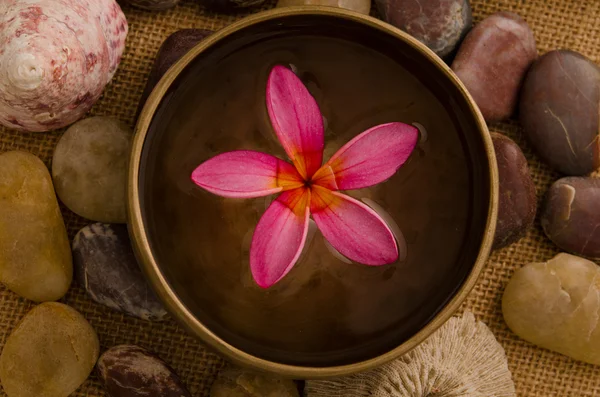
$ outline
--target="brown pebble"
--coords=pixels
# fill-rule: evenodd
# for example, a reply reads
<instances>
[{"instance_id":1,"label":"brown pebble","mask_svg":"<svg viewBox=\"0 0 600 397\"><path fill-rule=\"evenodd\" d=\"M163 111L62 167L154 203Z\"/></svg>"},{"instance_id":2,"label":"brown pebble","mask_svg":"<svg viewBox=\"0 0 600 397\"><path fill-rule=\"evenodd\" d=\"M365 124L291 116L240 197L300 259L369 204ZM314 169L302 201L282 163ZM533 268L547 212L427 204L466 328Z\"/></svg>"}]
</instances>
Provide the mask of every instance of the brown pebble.
<instances>
[{"instance_id":1,"label":"brown pebble","mask_svg":"<svg viewBox=\"0 0 600 397\"><path fill-rule=\"evenodd\" d=\"M468 0L375 0L379 12L385 21L403 30L423 43L441 57L445 57L451 54L472 26L472 18L470 5Z\"/></svg>"},{"instance_id":2,"label":"brown pebble","mask_svg":"<svg viewBox=\"0 0 600 397\"><path fill-rule=\"evenodd\" d=\"M567 175L580 176L596 170L600 165L600 125L599 121L600 95L600 68L581 54L568 50L550 51L536 61L528 73L522 91L520 105L520 120L528 138L541 157L555 169Z\"/></svg>"},{"instance_id":3,"label":"brown pebble","mask_svg":"<svg viewBox=\"0 0 600 397\"><path fill-rule=\"evenodd\" d=\"M528 69L537 56L535 39L531 30L525 21L516 14L508 12L499 12L485 19L470 31L461 45L452 65L452 69L464 84L479 107L486 121L497 121L511 117L516 109L520 87Z\"/></svg>"},{"instance_id":4,"label":"brown pebble","mask_svg":"<svg viewBox=\"0 0 600 397\"><path fill-rule=\"evenodd\" d=\"M137 114L141 113L142 109L153 90L160 80L172 65L176 63L177 61L197 44L213 32L209 30L197 29L184 29L171 34L163 43L158 52L143 93L140 100Z\"/></svg>"},{"instance_id":5,"label":"brown pebble","mask_svg":"<svg viewBox=\"0 0 600 397\"><path fill-rule=\"evenodd\" d=\"M143 348L133 345L120 345L110 349L103 354L98 361L97 370L101 379L104 383L106 390L111 397L191 397L190 393L186 390L179 378L167 364Z\"/></svg>"},{"instance_id":6,"label":"brown pebble","mask_svg":"<svg viewBox=\"0 0 600 397\"><path fill-rule=\"evenodd\" d=\"M588 177L567 177L558 180L550 188L547 194L541 216L541 224L548 238L565 251L589 257L600 258L600 179Z\"/></svg>"},{"instance_id":7,"label":"brown pebble","mask_svg":"<svg viewBox=\"0 0 600 397\"><path fill-rule=\"evenodd\" d=\"M499 201L498 218L494 242L494 248L498 249L513 243L520 239L532 225L534 221L537 207L535 186L531 177L527 161L520 148L516 143L506 136L496 133L492 133L492 137L499 171Z\"/></svg>"}]
</instances>

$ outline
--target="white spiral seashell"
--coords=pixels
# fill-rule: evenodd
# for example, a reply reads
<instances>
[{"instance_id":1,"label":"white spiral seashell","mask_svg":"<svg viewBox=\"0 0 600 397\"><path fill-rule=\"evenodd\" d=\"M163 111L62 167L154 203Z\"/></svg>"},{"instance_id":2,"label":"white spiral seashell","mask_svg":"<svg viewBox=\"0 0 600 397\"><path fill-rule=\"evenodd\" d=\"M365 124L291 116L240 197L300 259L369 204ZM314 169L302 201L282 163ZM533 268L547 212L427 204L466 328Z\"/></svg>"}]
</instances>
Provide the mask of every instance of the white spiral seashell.
<instances>
[{"instance_id":1,"label":"white spiral seashell","mask_svg":"<svg viewBox=\"0 0 600 397\"><path fill-rule=\"evenodd\" d=\"M476 320L471 312L465 312L462 317L455 317L450 320L425 341L401 358L374 370L342 378L320 381L306 381L305 397L422 397L433 396L456 397L516 397L515 390L504 350L487 326Z\"/></svg>"},{"instance_id":2,"label":"white spiral seashell","mask_svg":"<svg viewBox=\"0 0 600 397\"><path fill-rule=\"evenodd\" d=\"M98 99L107 83L111 80L120 62L128 30L128 26L124 14L115 0L0 0L0 124L15 129L40 132L64 127L80 119Z\"/></svg>"}]
</instances>

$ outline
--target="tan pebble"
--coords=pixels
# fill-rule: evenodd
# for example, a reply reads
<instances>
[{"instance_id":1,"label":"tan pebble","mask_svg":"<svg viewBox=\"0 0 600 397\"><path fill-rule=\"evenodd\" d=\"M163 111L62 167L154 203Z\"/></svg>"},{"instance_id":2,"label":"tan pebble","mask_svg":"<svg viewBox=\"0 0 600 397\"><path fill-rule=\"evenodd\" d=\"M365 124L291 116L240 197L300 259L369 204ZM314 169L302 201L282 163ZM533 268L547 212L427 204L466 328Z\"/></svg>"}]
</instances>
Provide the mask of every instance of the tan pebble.
<instances>
[{"instance_id":1,"label":"tan pebble","mask_svg":"<svg viewBox=\"0 0 600 397\"><path fill-rule=\"evenodd\" d=\"M511 330L522 338L534 344L566 355L578 360L600 365L600 327L598 327L600 307L600 267L588 260L562 252L550 260L542 263L531 263L516 271L505 290L502 301L502 309L505 321Z\"/></svg>"},{"instance_id":2,"label":"tan pebble","mask_svg":"<svg viewBox=\"0 0 600 397\"><path fill-rule=\"evenodd\" d=\"M298 389L292 380L284 379L275 376L262 373L258 373L231 366L222 370L212 387L210 397L299 397Z\"/></svg>"},{"instance_id":3,"label":"tan pebble","mask_svg":"<svg viewBox=\"0 0 600 397\"><path fill-rule=\"evenodd\" d=\"M52 302L41 304L30 311L15 328L7 340L0 357L0 379L3 388L9 397L67 397L77 389L89 376L98 358L99 352L99 342L94 330L81 314L64 304Z\"/></svg>"},{"instance_id":4,"label":"tan pebble","mask_svg":"<svg viewBox=\"0 0 600 397\"><path fill-rule=\"evenodd\" d=\"M55 149L52 166L52 176L59 198L70 210L87 219L107 223L126 223L126 189L129 153L131 145L132 131L126 124L109 117L92 117L80 121L70 127L61 138Z\"/></svg>"},{"instance_id":5,"label":"tan pebble","mask_svg":"<svg viewBox=\"0 0 600 397\"><path fill-rule=\"evenodd\" d=\"M15 151L0 154L0 281L14 292L28 299L40 302L60 299L67 291L71 283L73 270L70 246L64 223L61 215L49 172L43 162L33 154Z\"/></svg>"}]
</instances>

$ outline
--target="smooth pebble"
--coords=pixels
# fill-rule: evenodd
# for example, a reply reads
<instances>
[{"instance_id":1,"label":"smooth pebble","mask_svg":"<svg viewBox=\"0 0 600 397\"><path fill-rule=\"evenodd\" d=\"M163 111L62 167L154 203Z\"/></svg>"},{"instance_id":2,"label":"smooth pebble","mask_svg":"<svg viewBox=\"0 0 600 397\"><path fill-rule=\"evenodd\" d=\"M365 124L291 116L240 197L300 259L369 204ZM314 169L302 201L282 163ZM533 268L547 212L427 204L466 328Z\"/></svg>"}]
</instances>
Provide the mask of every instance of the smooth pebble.
<instances>
[{"instance_id":1,"label":"smooth pebble","mask_svg":"<svg viewBox=\"0 0 600 397\"><path fill-rule=\"evenodd\" d=\"M472 18L470 5L468 0L376 0L377 9L385 21L403 30L423 43L441 57L446 57L452 54L455 49L472 26Z\"/></svg>"},{"instance_id":2,"label":"smooth pebble","mask_svg":"<svg viewBox=\"0 0 600 397\"><path fill-rule=\"evenodd\" d=\"M280 378L274 375L270 375L263 373L259 373L232 366L228 366L221 371L211 389L210 397L298 397L299 393L296 385L292 380Z\"/></svg>"},{"instance_id":3,"label":"smooth pebble","mask_svg":"<svg viewBox=\"0 0 600 397\"><path fill-rule=\"evenodd\" d=\"M494 240L494 248L502 248L519 240L533 224L535 218L537 206L536 191L525 156L518 145L508 137L497 133L491 133L499 172L499 201L498 218Z\"/></svg>"},{"instance_id":4,"label":"smooth pebble","mask_svg":"<svg viewBox=\"0 0 600 397\"><path fill-rule=\"evenodd\" d=\"M166 363L141 347L133 345L120 345L112 348L102 354L97 365L97 371L110 397L191 397L190 393L185 388L177 375Z\"/></svg>"},{"instance_id":5,"label":"smooth pebble","mask_svg":"<svg viewBox=\"0 0 600 397\"><path fill-rule=\"evenodd\" d=\"M126 187L132 132L130 128L123 123L113 118L99 116L85 119L71 126L60 139L55 150L52 163L52 175L59 199L71 210L82 217L95 221L110 223L126 223Z\"/></svg>"},{"instance_id":6,"label":"smooth pebble","mask_svg":"<svg viewBox=\"0 0 600 397\"><path fill-rule=\"evenodd\" d=\"M545 233L557 246L566 251L588 257L600 258L600 179L589 177L566 177L558 180L551 186L546 195L541 215L541 224Z\"/></svg>"},{"instance_id":7,"label":"smooth pebble","mask_svg":"<svg viewBox=\"0 0 600 397\"><path fill-rule=\"evenodd\" d=\"M172 33L162 44L157 54L140 101L137 113L140 114L148 98L157 84L168 70L174 64L184 55L188 52L201 41L214 32L209 30L197 29L184 29Z\"/></svg>"},{"instance_id":8,"label":"smooth pebble","mask_svg":"<svg viewBox=\"0 0 600 397\"><path fill-rule=\"evenodd\" d=\"M600 365L600 327L598 327L598 314L600 310L600 267L591 261L562 252L547 262L529 264L517 270L506 287L502 300L502 311L506 322L510 329L520 337L538 346L593 364Z\"/></svg>"},{"instance_id":9,"label":"smooth pebble","mask_svg":"<svg viewBox=\"0 0 600 397\"><path fill-rule=\"evenodd\" d=\"M25 298L38 302L58 300L67 292L72 280L73 269L70 246L65 226L55 194L51 178L47 168L41 160L30 153L14 151L0 154L0 281L12 291Z\"/></svg>"},{"instance_id":10,"label":"smooth pebble","mask_svg":"<svg viewBox=\"0 0 600 397\"><path fill-rule=\"evenodd\" d=\"M512 116L518 104L518 95L527 71L537 57L536 43L533 33L527 24L519 15L509 12L499 12L488 17L474 27L468 34L462 43L452 64L452 69L463 83L476 102L487 122L506 119Z\"/></svg>"},{"instance_id":11,"label":"smooth pebble","mask_svg":"<svg viewBox=\"0 0 600 397\"><path fill-rule=\"evenodd\" d=\"M12 332L8 338L0 356L0 381L8 397L68 397L86 380L93 369L99 354L99 342L95 331L82 315L70 307L60 303L48 302L35 307L25 316Z\"/></svg>"},{"instance_id":12,"label":"smooth pebble","mask_svg":"<svg viewBox=\"0 0 600 397\"><path fill-rule=\"evenodd\" d=\"M568 176L581 176L596 170L600 165L600 119L599 115L600 103L600 68L583 55L569 50L558 50L546 53L535 62L528 73L523 86L520 102L520 120L526 135L540 156L555 169Z\"/></svg>"}]
</instances>

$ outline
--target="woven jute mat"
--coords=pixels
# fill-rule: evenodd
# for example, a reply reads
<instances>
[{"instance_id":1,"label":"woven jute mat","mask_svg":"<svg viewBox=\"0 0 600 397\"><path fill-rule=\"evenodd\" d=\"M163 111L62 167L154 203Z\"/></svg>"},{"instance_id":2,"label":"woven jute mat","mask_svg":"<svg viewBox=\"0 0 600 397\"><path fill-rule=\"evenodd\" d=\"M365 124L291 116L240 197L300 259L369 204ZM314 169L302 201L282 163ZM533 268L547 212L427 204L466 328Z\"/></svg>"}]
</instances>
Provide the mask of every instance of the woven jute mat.
<instances>
[{"instance_id":1,"label":"woven jute mat","mask_svg":"<svg viewBox=\"0 0 600 397\"><path fill-rule=\"evenodd\" d=\"M514 270L529 262L547 260L559 251L544 237L538 222L525 238L507 248L493 253L478 283L461 309L468 309L489 326L505 349L518 393L522 396L589 396L600 395L600 369L536 347L516 337L505 325L501 312L501 295ZM143 11L124 6L131 30L122 64L114 79L91 112L96 115L112 115L133 126L136 108L155 55L162 41L174 31L185 28L197 28L217 30L244 16L240 14L229 16L205 12L191 0L185 1L173 10L159 13ZM129 343L138 344L155 352L173 366L195 397L208 396L210 387L224 361L172 322L153 324L121 315L92 302L76 284L62 301L80 311L90 322L98 333L103 350L118 344ZM472 4L475 22L496 11L507 10L516 12L525 18L534 31L540 54L553 49L569 48L580 52L600 64L600 0L507 0L497 1L473 0ZM24 134L0 128L0 152L19 149L28 151L40 157L50 167L51 156L62 131L43 134ZM517 121L492 125L490 129L507 134L521 145L529 162L540 201L549 185L560 176L539 160L525 140ZM0 286L0 348L15 325L31 308L32 304ZM78 396L105 396L98 379L94 375L73 395ZM70 238L88 222L62 208Z\"/></svg>"}]
</instances>

